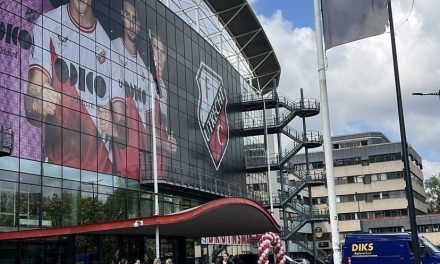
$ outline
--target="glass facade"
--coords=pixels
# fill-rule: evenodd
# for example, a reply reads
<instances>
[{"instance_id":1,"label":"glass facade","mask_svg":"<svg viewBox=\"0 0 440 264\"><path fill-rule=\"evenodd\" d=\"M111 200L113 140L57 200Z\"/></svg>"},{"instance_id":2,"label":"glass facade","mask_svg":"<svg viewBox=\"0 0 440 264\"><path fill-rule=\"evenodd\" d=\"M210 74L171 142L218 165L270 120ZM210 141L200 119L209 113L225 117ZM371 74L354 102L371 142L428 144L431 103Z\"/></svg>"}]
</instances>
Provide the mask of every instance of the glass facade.
<instances>
[{"instance_id":1,"label":"glass facade","mask_svg":"<svg viewBox=\"0 0 440 264\"><path fill-rule=\"evenodd\" d=\"M152 215L152 174L153 149L155 145L159 181L226 196L244 195L245 189L243 138L229 133L229 124L241 120L241 112L227 107L247 84L227 60L181 19L156 0L24 0L0 1L0 123L11 126L14 136L14 147L11 157L0 157L0 232L50 227L60 227L140 217ZM169 191L161 196L161 214L171 213L199 205L204 199L195 200L182 191L178 196ZM155 143L152 136L154 131L156 135Z\"/></svg>"},{"instance_id":2,"label":"glass facade","mask_svg":"<svg viewBox=\"0 0 440 264\"><path fill-rule=\"evenodd\" d=\"M141 236L119 236L103 235L89 236L79 235L77 236L70 236L50 237L39 239L31 239L23 241L9 241L5 243L0 242L0 262L6 264L13 263L58 264L60 263L67 264L116 263L134 263L137 258L143 263L152 263L155 255L154 249L155 245L155 239ZM190 248L193 245L194 241L190 239L180 238L162 238L160 241L160 255L162 259L172 259L176 262L177 259L189 259L188 263L194 263L194 250L186 250L186 247Z\"/></svg>"}]
</instances>

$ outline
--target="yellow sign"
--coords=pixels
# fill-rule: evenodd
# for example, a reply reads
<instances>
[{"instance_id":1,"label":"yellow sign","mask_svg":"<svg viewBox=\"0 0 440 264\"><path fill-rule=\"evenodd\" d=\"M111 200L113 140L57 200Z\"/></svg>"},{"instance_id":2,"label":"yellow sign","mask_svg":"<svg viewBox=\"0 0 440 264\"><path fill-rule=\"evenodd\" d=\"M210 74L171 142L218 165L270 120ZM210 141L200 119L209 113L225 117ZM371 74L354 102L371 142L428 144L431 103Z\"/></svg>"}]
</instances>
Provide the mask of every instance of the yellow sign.
<instances>
[{"instance_id":1,"label":"yellow sign","mask_svg":"<svg viewBox=\"0 0 440 264\"><path fill-rule=\"evenodd\" d=\"M374 249L374 243L354 243L356 244L352 244L352 251L353 255L370 255Z\"/></svg>"},{"instance_id":2,"label":"yellow sign","mask_svg":"<svg viewBox=\"0 0 440 264\"><path fill-rule=\"evenodd\" d=\"M315 227L314 233L316 238L321 238L322 236L322 228L320 227Z\"/></svg>"}]
</instances>

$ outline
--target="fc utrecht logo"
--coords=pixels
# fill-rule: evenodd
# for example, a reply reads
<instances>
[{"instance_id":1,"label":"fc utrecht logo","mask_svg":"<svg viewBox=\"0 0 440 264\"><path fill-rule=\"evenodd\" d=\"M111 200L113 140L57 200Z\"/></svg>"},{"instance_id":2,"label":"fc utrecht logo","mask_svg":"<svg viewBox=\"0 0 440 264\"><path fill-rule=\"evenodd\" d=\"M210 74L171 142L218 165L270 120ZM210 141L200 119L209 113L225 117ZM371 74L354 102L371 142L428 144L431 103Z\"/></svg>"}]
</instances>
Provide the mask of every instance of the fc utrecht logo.
<instances>
[{"instance_id":1,"label":"fc utrecht logo","mask_svg":"<svg viewBox=\"0 0 440 264\"><path fill-rule=\"evenodd\" d=\"M96 50L96 57L99 63L102 64L106 61L106 54L105 50L101 49L103 48L97 47Z\"/></svg>"},{"instance_id":2,"label":"fc utrecht logo","mask_svg":"<svg viewBox=\"0 0 440 264\"><path fill-rule=\"evenodd\" d=\"M62 35L58 34L57 33L58 40L61 45L65 45L68 39L67 37L63 37Z\"/></svg>"},{"instance_id":3,"label":"fc utrecht logo","mask_svg":"<svg viewBox=\"0 0 440 264\"><path fill-rule=\"evenodd\" d=\"M200 127L203 137L217 171L220 166L228 145L229 137L229 128L226 110L227 102L227 97L223 85L223 81L221 77L209 67L202 62L198 71L196 78L199 88L198 113L198 118Z\"/></svg>"}]
</instances>

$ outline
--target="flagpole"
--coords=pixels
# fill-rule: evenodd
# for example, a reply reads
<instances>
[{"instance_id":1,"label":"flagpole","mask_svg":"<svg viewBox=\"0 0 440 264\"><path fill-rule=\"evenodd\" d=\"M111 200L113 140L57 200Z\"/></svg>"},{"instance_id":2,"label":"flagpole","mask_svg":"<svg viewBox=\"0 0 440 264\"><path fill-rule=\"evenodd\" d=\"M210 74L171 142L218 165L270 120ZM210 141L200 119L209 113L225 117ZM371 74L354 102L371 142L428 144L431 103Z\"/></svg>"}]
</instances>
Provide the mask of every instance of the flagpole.
<instances>
[{"instance_id":1,"label":"flagpole","mask_svg":"<svg viewBox=\"0 0 440 264\"><path fill-rule=\"evenodd\" d=\"M324 149L326 173L329 208L331 230L332 244L334 264L340 264L342 259L339 238L338 218L336 204L336 190L334 177L333 158L332 151L331 136L329 112L327 90L324 54L322 32L321 11L320 0L314 0L314 10L316 34L319 80L320 88L321 108L323 128Z\"/></svg>"},{"instance_id":2,"label":"flagpole","mask_svg":"<svg viewBox=\"0 0 440 264\"><path fill-rule=\"evenodd\" d=\"M157 216L160 214L159 206L158 179L157 149L156 126L155 121L156 113L155 104L156 96L158 89L160 92L159 82L153 82L158 87L154 87L150 81L150 87L151 119L150 117L152 132L152 163L153 179L154 201L154 215ZM157 224L155 232L155 244L156 258L160 258L160 236L159 227ZM150 48L153 49L151 30L148 30L150 44ZM152 49L149 56L153 56L153 64L155 63L154 58L153 50ZM155 65L150 65L150 67L155 67Z\"/></svg>"},{"instance_id":3,"label":"flagpole","mask_svg":"<svg viewBox=\"0 0 440 264\"><path fill-rule=\"evenodd\" d=\"M263 112L264 132L264 144L266 157L267 167L267 173L268 191L270 208L270 212L273 217L274 212L273 205L271 177L270 160L268 148L268 136L266 114L266 104L264 96L262 92L261 91L261 95L263 102Z\"/></svg>"},{"instance_id":4,"label":"flagpole","mask_svg":"<svg viewBox=\"0 0 440 264\"><path fill-rule=\"evenodd\" d=\"M413 191L410 170L409 166L408 151L404 118L402 101L401 97L400 80L398 66L396 47L395 40L395 36L391 4L391 0L388 0L388 10L390 26L391 41L393 60L396 91L399 121L401 140L402 152L404 167L404 173L406 184L406 192L408 204L408 214L410 223L412 243L415 264L419 264L421 263L419 247L419 243L413 243L418 240L417 227Z\"/></svg>"}]
</instances>

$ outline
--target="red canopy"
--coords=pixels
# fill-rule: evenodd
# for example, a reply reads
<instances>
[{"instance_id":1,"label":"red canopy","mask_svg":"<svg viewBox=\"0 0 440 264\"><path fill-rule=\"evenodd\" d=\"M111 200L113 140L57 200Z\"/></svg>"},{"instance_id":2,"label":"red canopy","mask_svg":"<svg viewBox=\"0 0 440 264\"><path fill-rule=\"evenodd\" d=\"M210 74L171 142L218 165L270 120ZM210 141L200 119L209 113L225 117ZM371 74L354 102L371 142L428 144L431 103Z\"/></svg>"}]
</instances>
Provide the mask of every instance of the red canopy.
<instances>
[{"instance_id":1,"label":"red canopy","mask_svg":"<svg viewBox=\"0 0 440 264\"><path fill-rule=\"evenodd\" d=\"M167 215L144 217L134 219L114 221L83 225L55 228L48 228L0 233L0 240L35 238L64 235L85 234L128 235L154 235L156 226L159 226L161 236L201 237L231 235L250 234L257 234L264 233L269 231L279 233L280 227L264 207L252 200L244 198L221 198L204 204L200 206L176 213Z\"/></svg>"}]
</instances>

